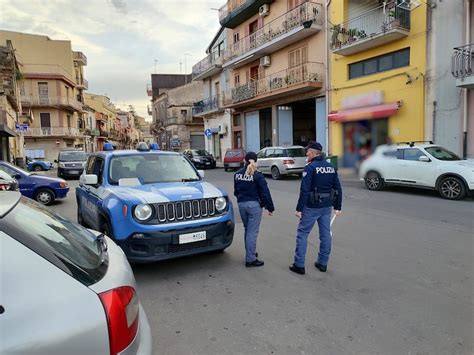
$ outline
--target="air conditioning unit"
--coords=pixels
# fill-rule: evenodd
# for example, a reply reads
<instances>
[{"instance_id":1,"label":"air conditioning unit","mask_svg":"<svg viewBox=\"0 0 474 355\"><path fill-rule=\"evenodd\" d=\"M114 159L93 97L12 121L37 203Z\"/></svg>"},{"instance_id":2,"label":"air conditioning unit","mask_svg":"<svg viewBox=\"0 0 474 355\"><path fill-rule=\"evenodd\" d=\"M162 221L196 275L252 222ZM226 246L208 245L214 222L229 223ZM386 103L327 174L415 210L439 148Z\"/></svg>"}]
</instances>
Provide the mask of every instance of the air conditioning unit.
<instances>
[{"instance_id":1,"label":"air conditioning unit","mask_svg":"<svg viewBox=\"0 0 474 355\"><path fill-rule=\"evenodd\" d=\"M218 132L220 134L227 134L227 125L223 124L224 125L219 125Z\"/></svg>"},{"instance_id":2,"label":"air conditioning unit","mask_svg":"<svg viewBox=\"0 0 474 355\"><path fill-rule=\"evenodd\" d=\"M260 58L260 66L267 67L271 65L271 60L270 56L265 56Z\"/></svg>"},{"instance_id":3,"label":"air conditioning unit","mask_svg":"<svg viewBox=\"0 0 474 355\"><path fill-rule=\"evenodd\" d=\"M269 4L265 4L261 6L260 5L259 11L259 15L262 16L267 16L269 14L270 10L270 6Z\"/></svg>"}]
</instances>

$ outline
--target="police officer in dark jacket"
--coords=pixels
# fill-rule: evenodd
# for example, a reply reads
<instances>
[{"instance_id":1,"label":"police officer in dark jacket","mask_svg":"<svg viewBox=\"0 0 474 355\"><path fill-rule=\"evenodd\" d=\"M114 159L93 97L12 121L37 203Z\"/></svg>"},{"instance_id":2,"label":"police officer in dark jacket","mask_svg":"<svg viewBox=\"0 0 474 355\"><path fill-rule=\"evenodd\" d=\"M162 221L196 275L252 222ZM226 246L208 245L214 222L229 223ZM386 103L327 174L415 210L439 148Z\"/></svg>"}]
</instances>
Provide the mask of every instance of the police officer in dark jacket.
<instances>
[{"instance_id":1,"label":"police officer in dark jacket","mask_svg":"<svg viewBox=\"0 0 474 355\"><path fill-rule=\"evenodd\" d=\"M331 248L330 220L333 207L337 216L341 213L342 197L342 190L337 173L331 164L325 161L322 156L322 147L320 143L314 142L307 147L307 153L308 163L304 169L300 192L295 214L300 219L297 231L295 256L294 257L294 263L290 266L290 270L299 274L305 274L305 259L307 244L307 238L317 220L319 228L320 248L317 261L314 266L322 272L326 272Z\"/></svg>"},{"instance_id":2,"label":"police officer in dark jacket","mask_svg":"<svg viewBox=\"0 0 474 355\"><path fill-rule=\"evenodd\" d=\"M273 214L274 207L271 195L264 177L257 169L256 161L258 156L253 152L248 152L245 157L246 165L235 173L234 178L234 194L237 198L240 214L246 231L244 236L246 252L246 267L256 267L263 266L264 262L257 259L256 246L256 242L262 215L262 208L267 209L270 216Z\"/></svg>"}]
</instances>

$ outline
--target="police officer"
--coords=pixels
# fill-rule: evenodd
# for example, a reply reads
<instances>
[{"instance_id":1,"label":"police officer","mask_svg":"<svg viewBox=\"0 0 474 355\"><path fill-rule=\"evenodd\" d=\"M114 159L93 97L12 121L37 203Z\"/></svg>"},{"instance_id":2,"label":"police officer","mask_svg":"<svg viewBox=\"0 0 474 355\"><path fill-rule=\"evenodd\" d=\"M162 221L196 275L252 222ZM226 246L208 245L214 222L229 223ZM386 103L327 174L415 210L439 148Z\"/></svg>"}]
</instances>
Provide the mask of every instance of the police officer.
<instances>
[{"instance_id":1,"label":"police officer","mask_svg":"<svg viewBox=\"0 0 474 355\"><path fill-rule=\"evenodd\" d=\"M234 178L234 194L237 198L240 214L245 230L244 236L246 253L246 267L259 267L264 265L263 261L257 259L256 246L256 242L262 215L262 208L266 208L270 217L274 210L272 198L263 174L257 171L257 155L253 152L248 152L245 157L246 165L235 173Z\"/></svg>"},{"instance_id":2,"label":"police officer","mask_svg":"<svg viewBox=\"0 0 474 355\"><path fill-rule=\"evenodd\" d=\"M301 275L305 274L305 259L307 244L307 239L316 221L318 222L320 243L320 248L317 261L314 266L322 272L326 272L331 248L330 218L333 206L337 216L341 213L342 197L342 191L338 176L332 165L324 160L322 156L322 147L320 143L315 142L308 145L306 155L308 159L308 163L304 169L299 198L297 205L295 214L299 219L296 241L296 247L294 259L294 263L290 266L290 270Z\"/></svg>"}]
</instances>

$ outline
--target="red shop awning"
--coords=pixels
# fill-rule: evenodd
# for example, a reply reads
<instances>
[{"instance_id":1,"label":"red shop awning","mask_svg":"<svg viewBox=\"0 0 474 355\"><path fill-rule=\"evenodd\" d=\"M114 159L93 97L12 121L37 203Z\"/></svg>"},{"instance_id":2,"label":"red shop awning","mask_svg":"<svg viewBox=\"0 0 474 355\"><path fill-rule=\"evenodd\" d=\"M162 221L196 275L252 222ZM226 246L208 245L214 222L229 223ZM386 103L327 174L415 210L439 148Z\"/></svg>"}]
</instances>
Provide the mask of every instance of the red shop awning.
<instances>
[{"instance_id":1,"label":"red shop awning","mask_svg":"<svg viewBox=\"0 0 474 355\"><path fill-rule=\"evenodd\" d=\"M383 118L391 116L397 113L399 106L399 102L394 102L392 103L388 103L372 106L363 107L344 110L331 112L328 116L330 121L341 122L354 121L366 119L372 119Z\"/></svg>"}]
</instances>

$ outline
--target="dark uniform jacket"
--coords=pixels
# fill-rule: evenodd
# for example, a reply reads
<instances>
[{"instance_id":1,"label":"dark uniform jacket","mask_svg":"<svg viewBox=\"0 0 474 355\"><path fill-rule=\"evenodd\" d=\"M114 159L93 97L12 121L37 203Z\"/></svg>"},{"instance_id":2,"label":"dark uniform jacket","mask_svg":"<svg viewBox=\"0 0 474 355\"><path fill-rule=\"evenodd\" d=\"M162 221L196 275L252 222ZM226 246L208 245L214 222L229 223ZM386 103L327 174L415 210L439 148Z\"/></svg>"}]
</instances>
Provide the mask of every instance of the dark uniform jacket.
<instances>
[{"instance_id":1,"label":"dark uniform jacket","mask_svg":"<svg viewBox=\"0 0 474 355\"><path fill-rule=\"evenodd\" d=\"M320 208L333 206L335 210L341 210L342 204L342 190L337 173L332 165L319 156L312 160L304 169L299 198L296 210L297 211L302 213L305 207L314 208Z\"/></svg>"},{"instance_id":2,"label":"dark uniform jacket","mask_svg":"<svg viewBox=\"0 0 474 355\"><path fill-rule=\"evenodd\" d=\"M245 176L246 167L243 167L234 174L234 194L237 198L237 202L255 201L259 202L261 207L265 208L272 213L274 209L272 198L265 179L262 173L256 171L253 176Z\"/></svg>"}]
</instances>

